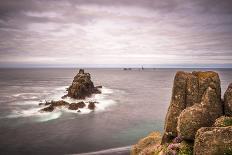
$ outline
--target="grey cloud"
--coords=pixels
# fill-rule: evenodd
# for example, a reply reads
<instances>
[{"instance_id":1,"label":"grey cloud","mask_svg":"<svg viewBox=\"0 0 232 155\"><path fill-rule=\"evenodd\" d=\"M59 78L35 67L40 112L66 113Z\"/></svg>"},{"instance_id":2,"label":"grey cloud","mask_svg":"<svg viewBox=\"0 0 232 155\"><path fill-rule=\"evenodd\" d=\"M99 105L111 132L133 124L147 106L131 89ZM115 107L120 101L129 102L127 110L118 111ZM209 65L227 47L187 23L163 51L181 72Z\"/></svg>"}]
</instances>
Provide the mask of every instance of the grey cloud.
<instances>
[{"instance_id":1,"label":"grey cloud","mask_svg":"<svg viewBox=\"0 0 232 155\"><path fill-rule=\"evenodd\" d=\"M34 62L43 64L50 60L52 63L63 64L68 62L73 63L85 63L85 61L98 64L119 63L189 63L224 63L228 64L232 58L232 5L231 0L170 0L163 1L159 0L58 0L2 0L0 4L0 64L19 63L32 63Z\"/></svg>"}]
</instances>

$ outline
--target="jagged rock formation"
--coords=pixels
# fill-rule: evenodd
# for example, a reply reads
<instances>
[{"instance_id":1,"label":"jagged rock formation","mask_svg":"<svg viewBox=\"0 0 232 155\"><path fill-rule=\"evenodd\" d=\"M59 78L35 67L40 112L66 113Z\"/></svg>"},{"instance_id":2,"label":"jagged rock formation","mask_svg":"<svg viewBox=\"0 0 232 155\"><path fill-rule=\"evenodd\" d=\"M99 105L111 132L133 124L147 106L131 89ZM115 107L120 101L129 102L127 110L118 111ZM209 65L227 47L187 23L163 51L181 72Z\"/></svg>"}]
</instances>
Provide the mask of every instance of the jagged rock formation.
<instances>
[{"instance_id":1,"label":"jagged rock formation","mask_svg":"<svg viewBox=\"0 0 232 155\"><path fill-rule=\"evenodd\" d=\"M94 87L94 85L92 81L91 82L91 77L89 73L85 73L83 69L80 69L78 74L75 76L73 81L70 87L67 89L68 93L66 96L68 96L72 98L79 99L85 99L87 97L91 96L92 94L101 93L98 87Z\"/></svg>"},{"instance_id":2,"label":"jagged rock formation","mask_svg":"<svg viewBox=\"0 0 232 155\"><path fill-rule=\"evenodd\" d=\"M228 87L224 95L224 105L225 115L230 116L232 116L232 82Z\"/></svg>"},{"instance_id":3,"label":"jagged rock formation","mask_svg":"<svg viewBox=\"0 0 232 155\"><path fill-rule=\"evenodd\" d=\"M98 89L101 88L102 88L102 86L98 86L94 87L94 85L92 81L91 82L91 77L89 73L85 73L83 69L80 69L78 74L75 76L71 86L67 89L68 93L68 94L62 97L63 99L68 96L69 97L76 99L84 99L87 97L91 96L93 94L100 93L102 92ZM51 112L55 110L55 108L60 107L66 107L70 110L76 110L81 113L80 109L85 107L86 105L86 103L82 101L77 103L71 103L71 104L63 100L59 100L61 101L54 101L42 103L39 103L40 106L45 105L43 106L47 106L39 111L44 112ZM96 108L95 102L88 102L88 109L93 110Z\"/></svg>"},{"instance_id":4,"label":"jagged rock formation","mask_svg":"<svg viewBox=\"0 0 232 155\"><path fill-rule=\"evenodd\" d=\"M55 101L47 102L43 105L47 106L39 111L44 112L51 112L55 110L55 108L59 108L64 107L68 108L70 110L80 110L80 109L85 107L86 105L87 104L88 104L88 109L93 110L94 110L96 106L96 105L94 104L98 102L91 102L91 101L87 103L86 103L82 101L77 103L69 103L65 101L61 100L59 101Z\"/></svg>"},{"instance_id":5,"label":"jagged rock formation","mask_svg":"<svg viewBox=\"0 0 232 155\"><path fill-rule=\"evenodd\" d=\"M210 88L209 86L205 93L200 104L194 104L193 106L189 107L182 111L178 119L177 127L178 135L185 139L192 140L194 140L195 135L198 129L202 127L212 126L215 120L222 115L222 105L216 94L215 89Z\"/></svg>"},{"instance_id":6,"label":"jagged rock formation","mask_svg":"<svg viewBox=\"0 0 232 155\"><path fill-rule=\"evenodd\" d=\"M55 101L47 102L43 105L47 106L48 107L46 107L40 110L43 111L48 112L52 112L56 107L67 106L69 105L69 103L62 100L58 101ZM48 106L46 105L50 105Z\"/></svg>"},{"instance_id":7,"label":"jagged rock formation","mask_svg":"<svg viewBox=\"0 0 232 155\"><path fill-rule=\"evenodd\" d=\"M198 155L225 154L232 154L232 117L227 117L222 115L231 116L232 106L232 83L228 88L224 96L224 105L221 99L221 93L220 80L218 74L215 72L210 71L204 72L194 72L190 73L182 72L177 72L174 81L170 106L166 115L164 131L161 143L157 142L158 143L142 143L143 139L139 143L132 148L131 155L174 155L178 154L191 155L191 154Z\"/></svg>"},{"instance_id":8,"label":"jagged rock formation","mask_svg":"<svg viewBox=\"0 0 232 155\"><path fill-rule=\"evenodd\" d=\"M178 135L177 126L178 119L183 110L196 104L195 109L202 110L201 107L205 107L202 105L196 105L202 103L201 101L204 94L209 87L215 90L216 95L215 95L217 103L220 104L221 96L220 80L218 74L214 72L210 71L204 72L197 72L195 71L191 73L181 72L181 71L176 74L174 81L171 101L166 117L164 131L165 129L165 134L163 138L162 143L168 142L171 138L175 137ZM184 113L187 113L191 111L197 111L192 108L191 107L190 111L184 111ZM180 126L180 128L179 135L182 130ZM181 118L185 117L186 116L182 116ZM181 135L185 135L184 133ZM190 121L192 120L187 120Z\"/></svg>"}]
</instances>

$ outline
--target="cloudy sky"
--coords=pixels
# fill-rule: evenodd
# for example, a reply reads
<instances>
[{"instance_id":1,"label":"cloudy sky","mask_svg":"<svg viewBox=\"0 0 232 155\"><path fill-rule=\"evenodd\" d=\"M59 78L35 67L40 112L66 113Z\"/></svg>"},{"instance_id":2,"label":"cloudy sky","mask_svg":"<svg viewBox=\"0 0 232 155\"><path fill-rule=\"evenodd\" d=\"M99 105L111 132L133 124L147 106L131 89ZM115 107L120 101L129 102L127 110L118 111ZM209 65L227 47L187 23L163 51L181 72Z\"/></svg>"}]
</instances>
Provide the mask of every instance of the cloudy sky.
<instances>
[{"instance_id":1,"label":"cloudy sky","mask_svg":"<svg viewBox=\"0 0 232 155\"><path fill-rule=\"evenodd\" d=\"M0 0L0 67L39 66L75 66L79 65L88 66L99 66L142 65L152 65L156 66L163 65L174 66L178 65L189 66L219 66L232 67L232 0Z\"/></svg>"}]
</instances>

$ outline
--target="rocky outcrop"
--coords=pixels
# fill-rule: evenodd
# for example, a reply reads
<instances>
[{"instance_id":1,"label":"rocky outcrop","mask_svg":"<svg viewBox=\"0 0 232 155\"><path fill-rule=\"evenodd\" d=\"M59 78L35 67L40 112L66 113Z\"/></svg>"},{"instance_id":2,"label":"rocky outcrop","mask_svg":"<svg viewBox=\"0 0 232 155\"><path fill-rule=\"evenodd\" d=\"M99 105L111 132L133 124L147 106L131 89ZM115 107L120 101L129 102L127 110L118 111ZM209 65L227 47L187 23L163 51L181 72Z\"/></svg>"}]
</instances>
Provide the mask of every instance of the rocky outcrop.
<instances>
[{"instance_id":1,"label":"rocky outcrop","mask_svg":"<svg viewBox=\"0 0 232 155\"><path fill-rule=\"evenodd\" d=\"M188 73L180 71L176 73L174 80L174 81L170 106L166 115L164 131L164 135L162 140L162 144L168 142L170 138L176 137L178 135L177 126L178 119L181 113L185 108L193 106L195 104L200 104L201 102L202 97L206 91L209 86L215 90L217 100L221 100L221 95L220 80L218 74L215 72L210 71L204 72L197 72L195 71L191 73Z\"/></svg>"},{"instance_id":2,"label":"rocky outcrop","mask_svg":"<svg viewBox=\"0 0 232 155\"><path fill-rule=\"evenodd\" d=\"M74 103L69 104L69 105L68 109L73 110L78 110L80 108L84 108L86 105L83 101L82 102Z\"/></svg>"},{"instance_id":3,"label":"rocky outcrop","mask_svg":"<svg viewBox=\"0 0 232 155\"><path fill-rule=\"evenodd\" d=\"M232 88L232 83L228 88L224 96L224 105L221 99L221 93L220 80L218 74L215 72L210 71L204 72L194 72L190 73L182 72L177 72L174 81L170 106L166 115L164 132L161 143L145 143L144 139L149 139L150 135L142 140L132 148L132 154L157 155L174 155L178 154L189 155L201 155L232 154L232 119L231 114ZM223 116L225 114L228 116Z\"/></svg>"},{"instance_id":4,"label":"rocky outcrop","mask_svg":"<svg viewBox=\"0 0 232 155\"><path fill-rule=\"evenodd\" d=\"M67 106L69 105L69 103L62 100L58 101L55 101L47 102L46 101L44 105L46 106L49 105L49 106L42 109L40 111L48 112L52 112L56 107Z\"/></svg>"},{"instance_id":5,"label":"rocky outcrop","mask_svg":"<svg viewBox=\"0 0 232 155\"><path fill-rule=\"evenodd\" d=\"M205 127L198 130L196 136L194 146L194 154L197 155L212 155L229 154L227 155L232 154L232 126L228 126L230 127Z\"/></svg>"},{"instance_id":6,"label":"rocky outcrop","mask_svg":"<svg viewBox=\"0 0 232 155\"><path fill-rule=\"evenodd\" d=\"M198 129L202 127L207 127L212 126L216 119L221 116L223 112L222 109L222 105L217 95L215 89L210 88L209 86L205 93L200 104L196 104L190 107L189 107L182 111L178 119L177 127L178 135L185 139L190 140L194 140L195 135Z\"/></svg>"},{"instance_id":7,"label":"rocky outcrop","mask_svg":"<svg viewBox=\"0 0 232 155\"><path fill-rule=\"evenodd\" d=\"M161 136L159 132L154 132L150 134L145 138L142 139L138 142L139 143L133 146L131 151L131 155L136 155L140 154L138 155L154 154L159 151L161 151L161 149L160 145L158 144L160 144ZM160 147L160 149L158 149L159 147Z\"/></svg>"},{"instance_id":8,"label":"rocky outcrop","mask_svg":"<svg viewBox=\"0 0 232 155\"><path fill-rule=\"evenodd\" d=\"M67 87L68 94L63 96L62 99L66 99L64 98L69 97L76 99L84 99L87 97L91 96L92 94L101 93L100 88L102 88L102 86L98 86L94 87L94 85L92 81L91 82L91 77L89 73L85 73L83 69L80 69L78 74L75 76L71 86L68 89ZM97 107L96 106L95 103L99 103L91 101L87 102L86 103L82 101L77 103L69 103L63 100L58 100L60 101L54 101L42 103L39 103L39 106L47 106L40 110L40 112L50 112L54 111L57 107L65 107L69 109L70 110L77 110L77 112L81 112L80 108L85 108L83 107L88 106L88 109L93 110Z\"/></svg>"},{"instance_id":9,"label":"rocky outcrop","mask_svg":"<svg viewBox=\"0 0 232 155\"><path fill-rule=\"evenodd\" d=\"M96 106L95 107L95 102L89 102L88 108L91 110L94 110Z\"/></svg>"},{"instance_id":10,"label":"rocky outcrop","mask_svg":"<svg viewBox=\"0 0 232 155\"><path fill-rule=\"evenodd\" d=\"M66 96L76 99L85 99L87 97L91 96L92 94L101 93L99 89L95 87L94 86L93 82L91 81L91 77L89 73L85 73L83 69L80 69L78 74L75 76L73 81L71 85L67 90L68 90L68 94Z\"/></svg>"},{"instance_id":11,"label":"rocky outcrop","mask_svg":"<svg viewBox=\"0 0 232 155\"><path fill-rule=\"evenodd\" d=\"M225 115L230 116L232 116L232 82L228 87L224 95L224 107Z\"/></svg>"},{"instance_id":12,"label":"rocky outcrop","mask_svg":"<svg viewBox=\"0 0 232 155\"><path fill-rule=\"evenodd\" d=\"M217 119L216 120L213 126L216 127L223 127L232 126L232 117L222 116Z\"/></svg>"}]
</instances>

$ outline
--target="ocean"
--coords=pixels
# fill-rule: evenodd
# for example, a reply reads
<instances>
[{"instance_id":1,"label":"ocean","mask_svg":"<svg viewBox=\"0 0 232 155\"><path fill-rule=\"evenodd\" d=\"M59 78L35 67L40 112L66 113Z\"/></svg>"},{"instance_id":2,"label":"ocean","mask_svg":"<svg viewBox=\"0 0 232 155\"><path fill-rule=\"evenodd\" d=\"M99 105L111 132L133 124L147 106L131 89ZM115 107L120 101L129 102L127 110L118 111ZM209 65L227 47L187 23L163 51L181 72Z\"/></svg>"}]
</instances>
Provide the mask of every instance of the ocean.
<instances>
[{"instance_id":1,"label":"ocean","mask_svg":"<svg viewBox=\"0 0 232 155\"><path fill-rule=\"evenodd\" d=\"M38 111L43 107L37 105L41 102L53 100L60 100L62 96L66 94L66 89L71 83L78 70L72 68L68 69L36 69L0 69L0 154L40 154L86 154L129 154L129 150L131 146L151 132L156 131L162 132L166 113L170 101L173 82L174 77L177 70L191 71L195 69L147 69L143 70L135 69L131 70L113 69L85 69L85 72L89 72L95 85L103 85L102 94L97 94L85 100L98 101L96 111L83 110L79 113L65 109L57 109L53 112L49 113L42 113ZM222 94L224 93L227 87L232 80L232 69L197 69L200 70L213 70L218 72L221 80ZM75 101L71 99L65 99L71 102Z\"/></svg>"}]
</instances>

